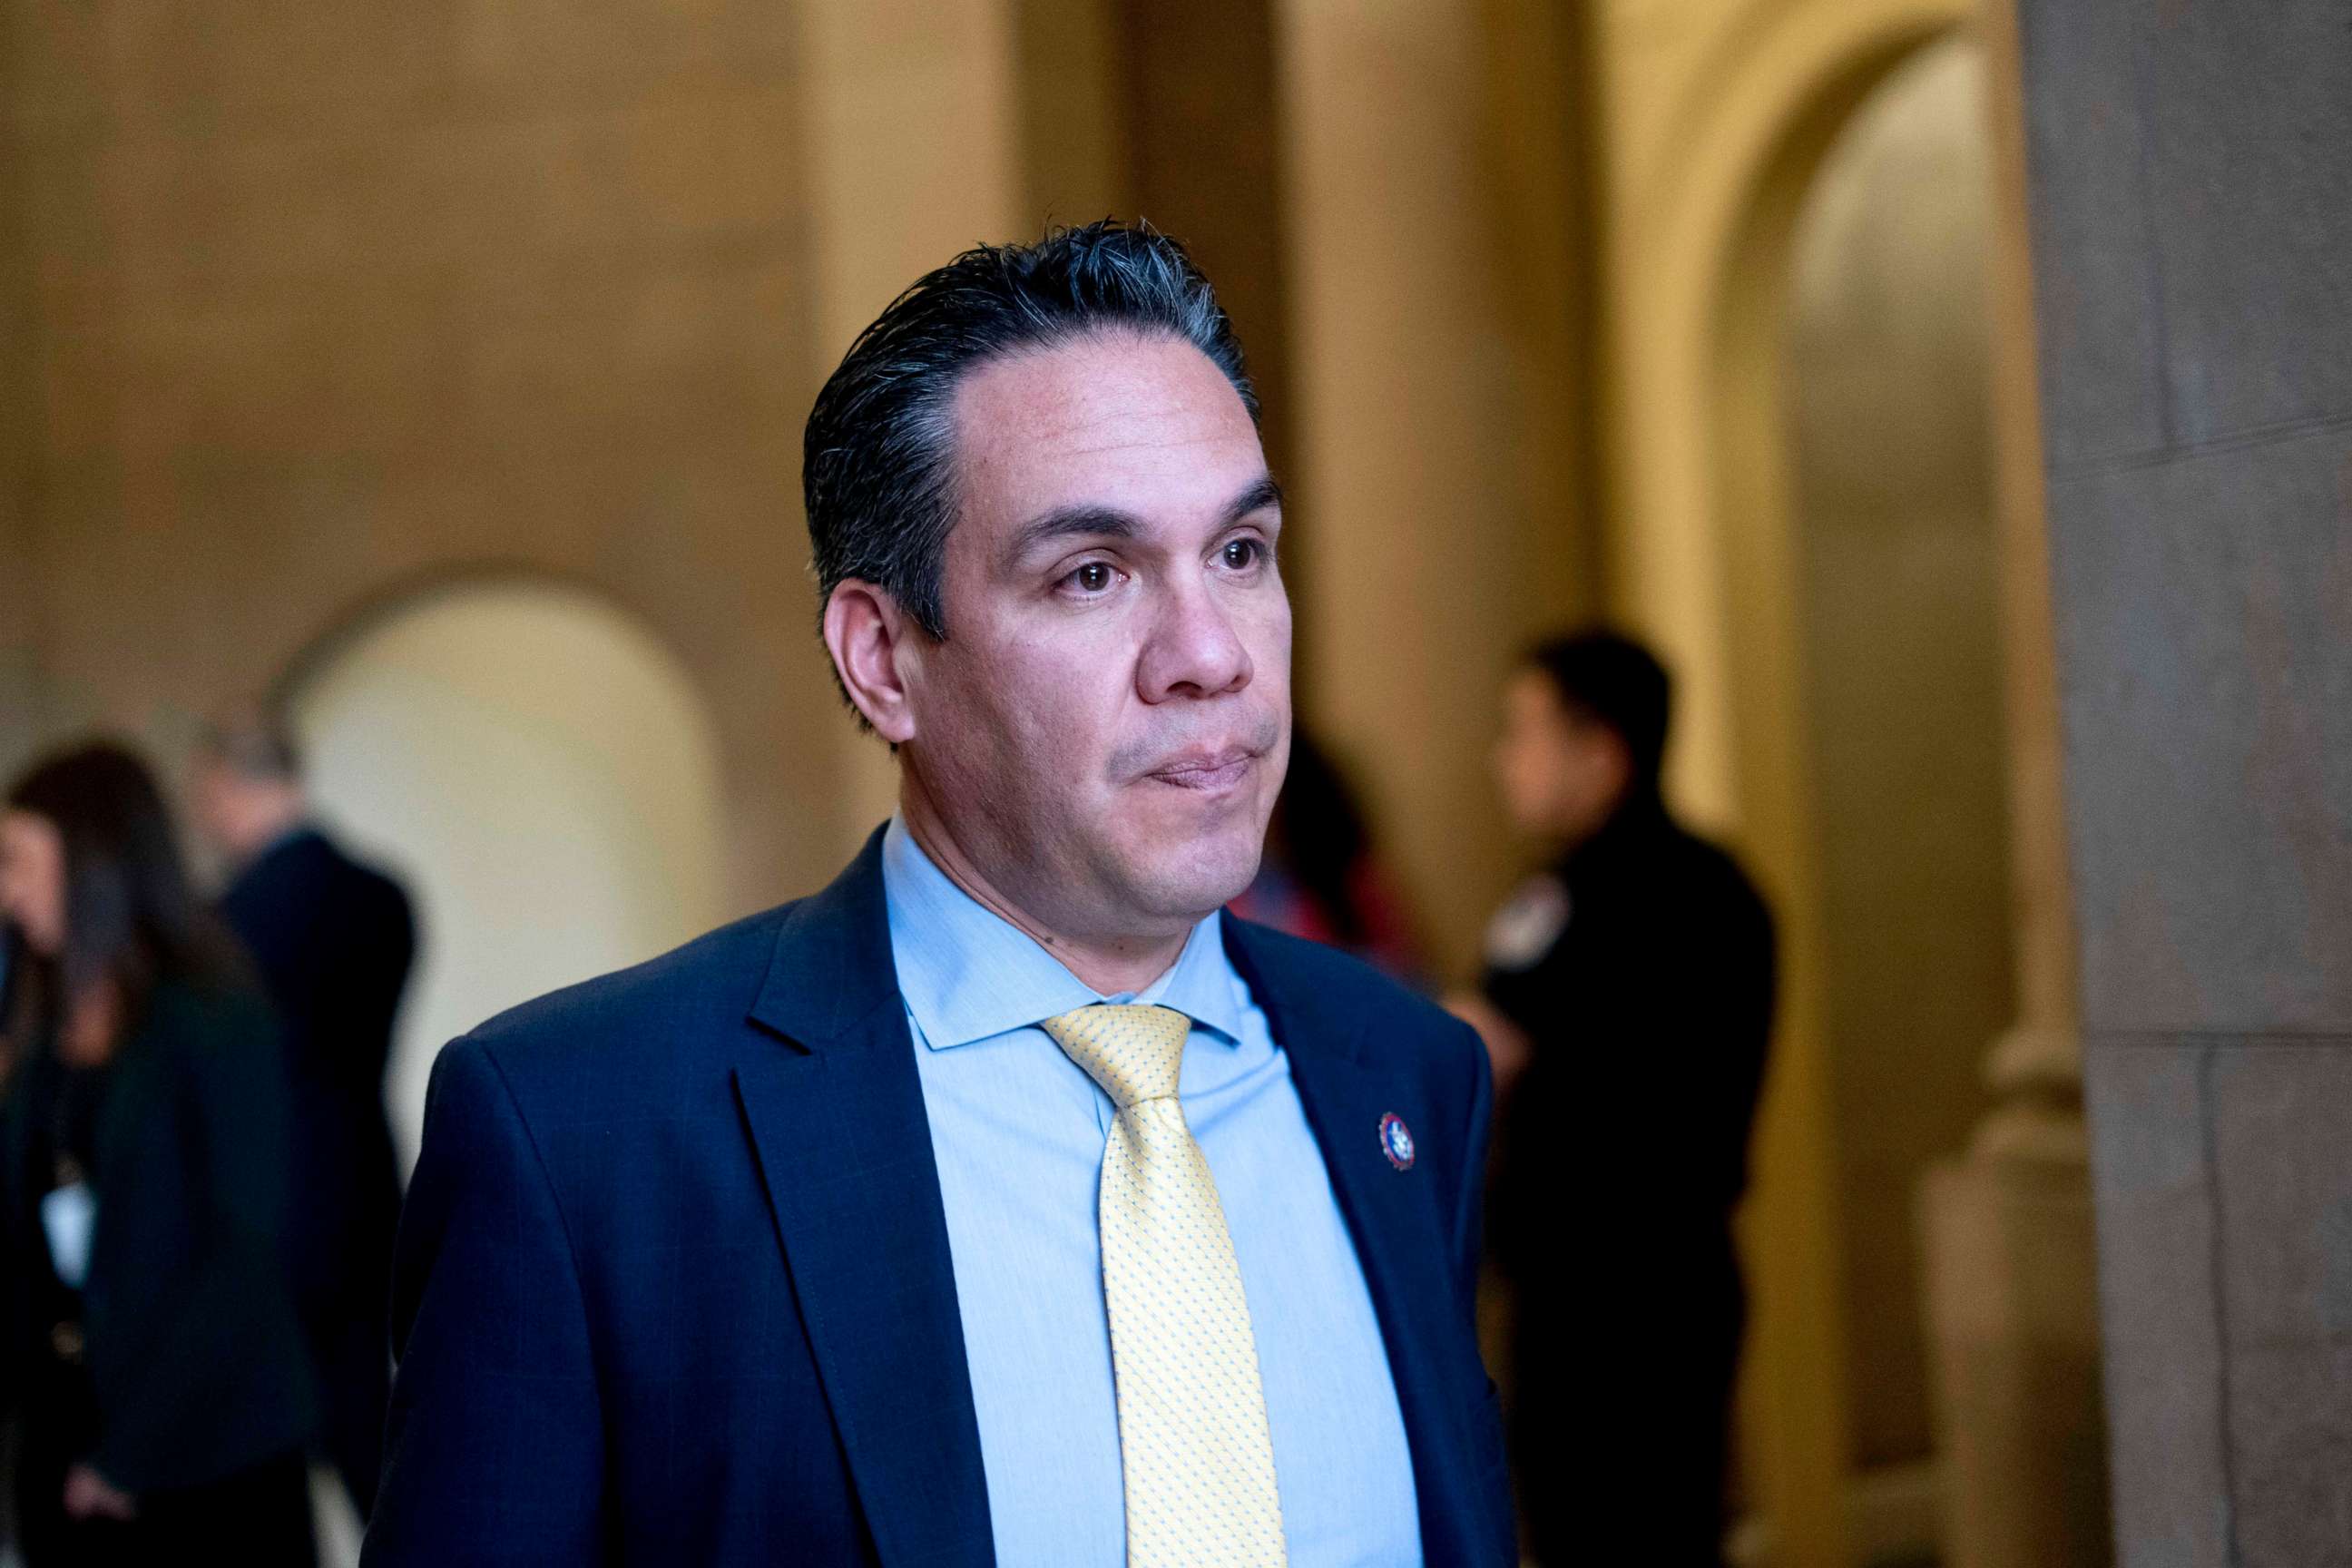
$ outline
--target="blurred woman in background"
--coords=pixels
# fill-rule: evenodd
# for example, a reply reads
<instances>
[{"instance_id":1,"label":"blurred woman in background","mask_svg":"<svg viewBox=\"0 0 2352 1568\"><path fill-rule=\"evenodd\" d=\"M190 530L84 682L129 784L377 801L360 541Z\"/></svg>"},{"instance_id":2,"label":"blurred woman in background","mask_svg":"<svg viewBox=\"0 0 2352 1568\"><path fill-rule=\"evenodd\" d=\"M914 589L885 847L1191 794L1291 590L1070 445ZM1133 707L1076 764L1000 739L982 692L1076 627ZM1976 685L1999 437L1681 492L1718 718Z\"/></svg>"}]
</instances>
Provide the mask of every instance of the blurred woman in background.
<instances>
[{"instance_id":1,"label":"blurred woman in background","mask_svg":"<svg viewBox=\"0 0 2352 1568\"><path fill-rule=\"evenodd\" d=\"M209 1550L241 1563L309 1563L313 1558L303 1446L314 1420L313 1391L278 1241L288 1157L285 1077L270 1017L235 952L190 888L162 796L145 766L121 747L99 742L49 756L13 784L0 816L0 910L20 949L4 1029L13 1058L0 1117L0 1399L23 1415L17 1483L19 1545L28 1567L203 1560Z\"/></svg>"},{"instance_id":2,"label":"blurred woman in background","mask_svg":"<svg viewBox=\"0 0 2352 1568\"><path fill-rule=\"evenodd\" d=\"M1269 823L1259 870L1251 886L1230 906L1236 915L1347 951L1411 984L1424 983L1423 957L1408 908L1376 847L1355 790L1341 769L1303 724L1294 726L1286 775Z\"/></svg>"}]
</instances>

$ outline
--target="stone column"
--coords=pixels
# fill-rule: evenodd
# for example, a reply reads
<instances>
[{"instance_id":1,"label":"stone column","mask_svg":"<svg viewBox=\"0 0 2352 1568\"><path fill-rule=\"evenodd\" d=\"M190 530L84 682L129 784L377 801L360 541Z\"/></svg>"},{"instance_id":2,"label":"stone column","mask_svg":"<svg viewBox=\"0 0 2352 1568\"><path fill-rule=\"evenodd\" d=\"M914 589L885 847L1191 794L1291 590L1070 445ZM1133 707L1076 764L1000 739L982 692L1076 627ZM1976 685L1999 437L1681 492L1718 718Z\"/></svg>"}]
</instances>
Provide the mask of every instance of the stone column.
<instances>
[{"instance_id":1,"label":"stone column","mask_svg":"<svg viewBox=\"0 0 2352 1568\"><path fill-rule=\"evenodd\" d=\"M1297 613L1300 709L1352 767L1448 975L1469 969L1486 917L1514 879L1519 852L1496 810L1485 761L1497 724L1497 692L1522 644L1588 604L1570 469L1576 432L1538 425L1562 410L1528 388L1575 374L1568 332L1519 331L1520 267L1539 266L1544 252L1507 242L1534 212L1557 212L1558 193L1517 189L1542 163L1498 160L1487 134L1498 89L1486 9L1473 0L1282 0L1276 10L1288 211L1293 468L1285 567Z\"/></svg>"},{"instance_id":2,"label":"stone column","mask_svg":"<svg viewBox=\"0 0 2352 1568\"><path fill-rule=\"evenodd\" d=\"M1014 239L1035 226L1023 216L1017 59L1019 27L1013 0L806 0L803 6L803 124L814 286L812 395L861 331L913 279L977 242ZM859 731L845 710L835 739L839 782L833 805L838 852L846 858L896 806L897 775L884 744ZM783 511L796 531L800 519L796 495Z\"/></svg>"},{"instance_id":3,"label":"stone column","mask_svg":"<svg viewBox=\"0 0 2352 1568\"><path fill-rule=\"evenodd\" d=\"M2220 0L2026 0L2020 14L2047 471L2049 537L2095 1191L2117 1561L2125 1564L2316 1568L2352 1563L2352 35L2339 0L2279 0L2253 18Z\"/></svg>"},{"instance_id":4,"label":"stone column","mask_svg":"<svg viewBox=\"0 0 2352 1568\"><path fill-rule=\"evenodd\" d=\"M36 646L39 616L38 561L27 502L32 479L33 428L38 406L33 356L19 347L31 342L30 259L25 242L21 208L19 159L10 155L5 165L16 178L0 179L0 342L11 346L0 358L0 776L12 776L37 731L39 669ZM22 22L0 22L0 50L16 55L13 29ZM11 127L0 142L13 155L19 135ZM0 76L13 89L15 80Z\"/></svg>"},{"instance_id":5,"label":"stone column","mask_svg":"<svg viewBox=\"0 0 2352 1568\"><path fill-rule=\"evenodd\" d=\"M1992 371L2017 1016L1986 1064L1997 1101L1962 1157L1930 1173L1919 1200L1945 1509L1944 1543L1948 1568L2088 1568L2109 1562L2089 1171L2074 986L2074 951L2059 760L2057 677L2053 648L2016 32L2009 0L1989 0L1985 17L1994 218L1988 278L1994 319Z\"/></svg>"}]
</instances>

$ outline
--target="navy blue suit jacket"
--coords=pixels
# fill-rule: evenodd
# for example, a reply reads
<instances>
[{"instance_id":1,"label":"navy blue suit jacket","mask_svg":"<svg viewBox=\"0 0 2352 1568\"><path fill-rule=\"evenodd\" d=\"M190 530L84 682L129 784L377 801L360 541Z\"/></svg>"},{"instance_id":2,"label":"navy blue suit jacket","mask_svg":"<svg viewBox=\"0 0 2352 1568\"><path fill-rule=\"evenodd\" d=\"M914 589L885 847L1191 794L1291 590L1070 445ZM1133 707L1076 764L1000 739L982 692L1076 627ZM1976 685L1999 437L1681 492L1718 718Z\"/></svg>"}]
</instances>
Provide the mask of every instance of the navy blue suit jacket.
<instances>
[{"instance_id":1,"label":"navy blue suit jacket","mask_svg":"<svg viewBox=\"0 0 2352 1568\"><path fill-rule=\"evenodd\" d=\"M293 1093L293 1182L286 1242L305 1317L316 1327L358 1315L380 1320L400 1197L397 1163L383 1105L383 1083L394 1024L414 956L414 921L407 896L396 882L349 858L326 836L307 828L268 848L243 870L220 899L220 913L251 956L279 1016ZM368 1416L371 1432L380 1416L381 1367L372 1376L380 1409Z\"/></svg>"},{"instance_id":2,"label":"navy blue suit jacket","mask_svg":"<svg viewBox=\"0 0 2352 1568\"><path fill-rule=\"evenodd\" d=\"M991 1564L989 1507L936 1163L887 934L877 836L824 892L716 931L661 959L526 1004L446 1048L434 1072L422 1152L401 1226L393 1310L398 1366L383 1486L362 1558L369 1568L476 1563ZM1516 1558L1499 1420L1472 1325L1491 1080L1475 1036L1423 1000L1341 954L1229 918L1226 942L1282 1046L1358 1248L1388 1352L1414 1468L1426 1561L1442 1568L1507 1568ZM1412 1131L1415 1156L1400 1171L1382 1147L1381 1121L1392 1111Z\"/></svg>"}]
</instances>

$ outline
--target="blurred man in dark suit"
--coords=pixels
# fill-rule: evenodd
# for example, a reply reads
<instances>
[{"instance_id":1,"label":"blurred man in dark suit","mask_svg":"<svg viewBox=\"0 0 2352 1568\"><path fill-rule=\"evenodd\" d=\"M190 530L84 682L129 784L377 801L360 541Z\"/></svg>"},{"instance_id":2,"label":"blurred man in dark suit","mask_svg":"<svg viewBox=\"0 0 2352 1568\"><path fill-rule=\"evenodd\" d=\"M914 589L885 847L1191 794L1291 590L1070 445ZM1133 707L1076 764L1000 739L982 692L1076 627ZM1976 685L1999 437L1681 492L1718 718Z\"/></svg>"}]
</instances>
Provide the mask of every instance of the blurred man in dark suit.
<instances>
[{"instance_id":1,"label":"blurred man in dark suit","mask_svg":"<svg viewBox=\"0 0 2352 1568\"><path fill-rule=\"evenodd\" d=\"M410 901L397 882L349 857L312 824L293 740L280 726L261 718L241 718L214 727L201 749L195 783L196 820L233 870L220 912L251 955L281 1019L293 1086L295 1165L288 1237L289 1260L324 1394L324 1446L362 1521L373 1508L389 1380L386 1321L389 1267L400 1199L398 1173L382 1097L393 1026L415 952Z\"/></svg>"},{"instance_id":2,"label":"blurred man in dark suit","mask_svg":"<svg viewBox=\"0 0 2352 1568\"><path fill-rule=\"evenodd\" d=\"M1504 1091L1492 1217L1495 1259L1516 1293L1513 1434L1529 1554L1538 1563L1640 1562L1649 1568L1720 1568L1730 1404L1746 1310L1729 1221L1743 1191L1774 1005L1775 944L1769 910L1731 857L1681 827L1664 805L1660 778L1671 710L1668 675L1645 647L1607 630L1587 630L1538 645L1510 679L1495 763L1505 805L1517 827L1552 852L1549 868L1525 882L1491 924L1481 994L1456 1003L1486 1037Z\"/></svg>"}]
</instances>

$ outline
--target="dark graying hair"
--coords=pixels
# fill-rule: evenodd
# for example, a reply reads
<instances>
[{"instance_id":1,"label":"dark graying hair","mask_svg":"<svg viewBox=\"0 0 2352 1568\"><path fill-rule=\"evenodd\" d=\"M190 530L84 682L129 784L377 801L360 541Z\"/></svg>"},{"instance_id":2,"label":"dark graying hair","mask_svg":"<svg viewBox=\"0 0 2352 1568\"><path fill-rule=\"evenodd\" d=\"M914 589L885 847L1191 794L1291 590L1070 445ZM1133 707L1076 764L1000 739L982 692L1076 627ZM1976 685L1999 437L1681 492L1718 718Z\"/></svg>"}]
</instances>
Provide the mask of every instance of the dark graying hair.
<instances>
[{"instance_id":1,"label":"dark graying hair","mask_svg":"<svg viewBox=\"0 0 2352 1568\"><path fill-rule=\"evenodd\" d=\"M803 475L805 507L822 604L845 578L882 587L933 639L947 637L941 590L942 559L957 506L950 412L961 378L984 363L1026 349L1047 348L1108 330L1166 336L1192 343L1223 373L1255 421L1259 409L1233 328L1209 284L1181 244L1143 223L1102 222L1050 231L1036 244L971 248L915 282L860 334L816 398L805 429Z\"/></svg>"},{"instance_id":2,"label":"dark graying hair","mask_svg":"<svg viewBox=\"0 0 2352 1568\"><path fill-rule=\"evenodd\" d=\"M1549 679L1561 700L1618 733L1631 753L1636 790L1655 790L1663 763L1672 715L1672 680L1660 660L1643 644L1605 626L1590 626L1553 637L1535 646L1526 656L1526 663Z\"/></svg>"},{"instance_id":3,"label":"dark graying hair","mask_svg":"<svg viewBox=\"0 0 2352 1568\"><path fill-rule=\"evenodd\" d=\"M100 738L46 754L7 787L5 805L46 820L58 833L63 848L66 888L64 940L55 957L27 959L28 992L4 1020L12 1042L20 1046L26 1027L55 1029L68 1006L93 984L109 981L118 988L125 1018L136 1019L155 985L169 979L214 984L243 979L247 971L235 945L194 889L180 853L172 816L152 773L140 757L117 742Z\"/></svg>"},{"instance_id":4,"label":"dark graying hair","mask_svg":"<svg viewBox=\"0 0 2352 1568\"><path fill-rule=\"evenodd\" d=\"M257 704L217 716L204 725L198 736L197 750L201 757L224 764L233 772L249 780L299 784L302 772L301 750L285 714L275 707Z\"/></svg>"}]
</instances>

